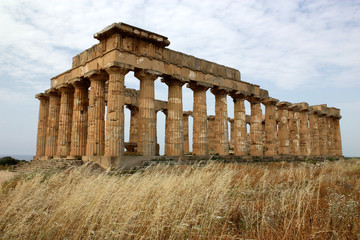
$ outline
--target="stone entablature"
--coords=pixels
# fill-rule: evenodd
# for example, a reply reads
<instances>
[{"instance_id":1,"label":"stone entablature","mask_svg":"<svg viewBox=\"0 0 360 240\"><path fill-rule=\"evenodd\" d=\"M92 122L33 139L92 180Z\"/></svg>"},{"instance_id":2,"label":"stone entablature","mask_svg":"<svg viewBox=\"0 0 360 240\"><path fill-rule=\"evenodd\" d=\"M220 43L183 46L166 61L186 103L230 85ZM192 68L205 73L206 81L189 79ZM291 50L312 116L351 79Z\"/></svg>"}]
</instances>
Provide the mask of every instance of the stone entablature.
<instances>
[{"instance_id":1,"label":"stone entablature","mask_svg":"<svg viewBox=\"0 0 360 240\"><path fill-rule=\"evenodd\" d=\"M263 157L284 156L342 156L341 136L339 121L341 117L339 109L322 105L309 106L306 102L296 103L285 102L268 96L268 92L256 85L240 81L240 71L164 48L170 44L166 37L122 23L116 23L94 35L101 42L73 58L73 68L51 79L51 88L44 93L37 94L40 104L36 155L35 159L61 158L76 159L80 158L84 161L95 161L104 167L115 167L124 162L124 148L131 152L150 157L159 154L159 146L157 142L157 112L161 111L166 115L165 132L165 156L181 156L189 154L206 157L210 154ZM159 78L168 86L168 101L156 101L154 81ZM184 84L193 91L193 111L183 111L182 88ZM131 110L129 143L124 143L124 106ZM140 81L140 90L126 88L124 78L130 72L134 72L134 76ZM215 116L208 116L206 94L209 89L215 97ZM228 118L227 95L234 100L234 119ZM192 153L189 149L189 117L193 117ZM250 103L251 111L247 116L244 104L246 100Z\"/></svg>"}]
</instances>

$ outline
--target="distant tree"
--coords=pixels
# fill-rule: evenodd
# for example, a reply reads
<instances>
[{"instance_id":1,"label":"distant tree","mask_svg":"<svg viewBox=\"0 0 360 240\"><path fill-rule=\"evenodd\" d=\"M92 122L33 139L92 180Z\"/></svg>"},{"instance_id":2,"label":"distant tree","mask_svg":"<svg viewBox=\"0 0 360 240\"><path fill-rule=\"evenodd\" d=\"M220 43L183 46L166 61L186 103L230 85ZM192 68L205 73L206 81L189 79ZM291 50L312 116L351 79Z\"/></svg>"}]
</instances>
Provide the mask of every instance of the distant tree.
<instances>
[{"instance_id":1,"label":"distant tree","mask_svg":"<svg viewBox=\"0 0 360 240\"><path fill-rule=\"evenodd\" d=\"M9 156L5 156L5 157L0 158L0 165L6 166L15 165L21 162L22 161L12 158L14 157Z\"/></svg>"}]
</instances>

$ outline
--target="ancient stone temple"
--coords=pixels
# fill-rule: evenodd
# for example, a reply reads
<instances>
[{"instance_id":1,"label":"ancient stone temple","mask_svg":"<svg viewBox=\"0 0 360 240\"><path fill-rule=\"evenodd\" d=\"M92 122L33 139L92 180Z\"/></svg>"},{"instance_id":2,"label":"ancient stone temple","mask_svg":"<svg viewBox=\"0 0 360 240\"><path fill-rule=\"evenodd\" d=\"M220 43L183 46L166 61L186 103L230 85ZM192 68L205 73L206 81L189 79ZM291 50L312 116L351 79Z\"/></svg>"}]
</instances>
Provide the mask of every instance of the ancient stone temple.
<instances>
[{"instance_id":1,"label":"ancient stone temple","mask_svg":"<svg viewBox=\"0 0 360 240\"><path fill-rule=\"evenodd\" d=\"M167 37L122 23L114 23L93 36L100 42L76 56L72 59L72 68L51 79L51 87L43 93L36 94L40 102L36 155L33 159L79 159L96 162L105 167L116 167L121 163L128 160L124 152L136 152L137 155L150 158L159 154L159 146L157 142L157 123L156 112L161 111L166 115L165 140L165 156L180 156L187 155L206 156L210 154L258 157L291 156L305 157L314 156L325 156L342 157L342 151L339 121L341 117L339 108L327 107L326 104L310 106L306 103L290 103L269 97L268 92L257 85L242 81L238 70L171 50L167 47L170 43ZM154 81L158 79L168 86L168 101L160 101L155 99ZM193 111L183 111L182 87L186 84L193 92ZM129 142L124 142L124 105L131 111L130 128ZM132 72L140 82L140 90L126 88L124 82L125 75ZM227 118L227 96L231 96L234 102L234 119ZM193 117L192 142L189 137L188 118ZM209 103L205 97L208 90L215 96L215 103ZM214 106L215 116L207 116L207 106ZM246 114L244 101L250 102L251 112ZM190 141L192 145L192 153L188 150ZM265 112L262 112L261 104L264 104ZM250 125L249 131L246 124Z\"/></svg>"}]
</instances>

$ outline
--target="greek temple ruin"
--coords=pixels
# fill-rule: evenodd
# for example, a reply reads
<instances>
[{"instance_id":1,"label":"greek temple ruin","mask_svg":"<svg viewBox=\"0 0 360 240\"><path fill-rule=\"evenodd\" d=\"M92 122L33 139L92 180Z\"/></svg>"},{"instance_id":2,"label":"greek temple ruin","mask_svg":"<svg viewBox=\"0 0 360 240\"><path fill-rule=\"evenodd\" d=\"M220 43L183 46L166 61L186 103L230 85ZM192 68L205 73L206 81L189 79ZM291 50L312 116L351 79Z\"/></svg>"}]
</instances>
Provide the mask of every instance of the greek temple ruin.
<instances>
[{"instance_id":1,"label":"greek temple ruin","mask_svg":"<svg viewBox=\"0 0 360 240\"><path fill-rule=\"evenodd\" d=\"M238 70L169 49L170 42L167 37L123 23L114 23L93 36L100 42L72 58L72 68L52 78L50 89L36 95L40 102L36 152L35 160L64 159L78 159L95 162L104 167L116 167L130 158L140 156L149 158L159 155L159 145L157 141L157 112L161 110L166 115L165 138L165 156L180 156L188 155L203 156L215 155L226 156L230 155L237 156L262 158L287 156L308 157L313 156L342 157L342 150L339 120L341 119L340 110L323 104L311 106L305 102L292 103L269 97L268 92L257 85L242 81ZM168 101L155 100L154 81L158 79L168 86ZM193 91L193 111L183 111L182 87L185 86ZM125 105L131 112L129 142L124 142L124 109ZM125 75L131 72L140 82L140 90L126 88L124 81ZM229 118L227 112L227 95L234 100L234 118ZM193 117L192 153L189 149L189 133L188 118ZM209 103L206 98L206 93L209 89L215 97L215 103ZM207 115L207 106L215 106L215 116ZM246 113L244 102L249 101L251 108L250 113ZM262 112L261 104L266 111Z\"/></svg>"}]
</instances>

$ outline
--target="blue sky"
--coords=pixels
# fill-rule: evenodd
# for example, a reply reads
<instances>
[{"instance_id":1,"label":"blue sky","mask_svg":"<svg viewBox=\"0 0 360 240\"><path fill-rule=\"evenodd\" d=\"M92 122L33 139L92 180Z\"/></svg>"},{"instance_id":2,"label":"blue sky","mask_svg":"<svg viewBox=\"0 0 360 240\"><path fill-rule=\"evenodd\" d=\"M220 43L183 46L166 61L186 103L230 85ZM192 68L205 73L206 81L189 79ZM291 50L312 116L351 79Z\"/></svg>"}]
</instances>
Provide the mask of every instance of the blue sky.
<instances>
[{"instance_id":1,"label":"blue sky","mask_svg":"<svg viewBox=\"0 0 360 240\"><path fill-rule=\"evenodd\" d=\"M0 8L0 154L35 154L37 122L39 102L33 96L50 88L50 78L71 68L72 57L98 42L92 35L114 22L123 22L167 36L171 43L169 48L235 68L240 70L243 80L260 86L269 91L270 96L284 101L295 102L305 101L312 105L325 103L341 109L342 118L341 123L343 150L345 156L360 156L360 5L360 1L331 1L327 0L307 1L185 1L113 1L85 1L1 0ZM192 91L183 87L184 110L192 110ZM167 100L167 86L156 80L156 98ZM164 116L159 113L158 132L159 143L163 145ZM126 87L139 88L139 82L130 74L126 78ZM208 92L208 114L214 114L214 97ZM228 115L233 118L233 105L230 97L228 103ZM130 116L126 109L126 122Z\"/></svg>"}]
</instances>

